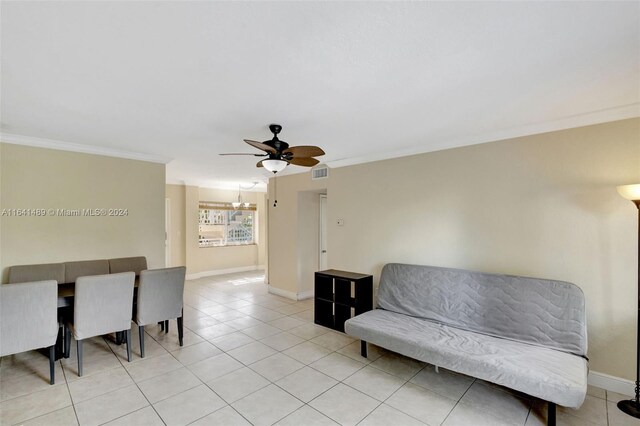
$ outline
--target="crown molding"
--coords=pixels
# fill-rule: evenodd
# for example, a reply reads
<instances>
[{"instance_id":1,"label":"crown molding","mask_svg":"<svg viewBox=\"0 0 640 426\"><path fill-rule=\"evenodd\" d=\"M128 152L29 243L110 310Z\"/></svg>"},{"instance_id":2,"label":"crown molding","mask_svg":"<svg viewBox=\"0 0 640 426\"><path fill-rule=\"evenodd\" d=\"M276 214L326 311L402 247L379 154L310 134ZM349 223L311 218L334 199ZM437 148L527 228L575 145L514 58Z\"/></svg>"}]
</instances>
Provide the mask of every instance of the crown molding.
<instances>
[{"instance_id":1,"label":"crown molding","mask_svg":"<svg viewBox=\"0 0 640 426\"><path fill-rule=\"evenodd\" d=\"M246 192L267 193L267 183L264 181L257 181L258 183L256 186L248 189L242 186L251 184L245 181L240 183L238 182L220 181L218 182L202 180L186 180L166 178L166 184L187 186L191 186L200 188L224 190L232 191L237 193L239 183L241 186L241 191Z\"/></svg>"},{"instance_id":2,"label":"crown molding","mask_svg":"<svg viewBox=\"0 0 640 426\"><path fill-rule=\"evenodd\" d=\"M340 159L325 162L330 168L336 168L365 163L449 149L533 135L610 122L633 118L640 117L640 102L627 105L568 117L562 119L524 125L482 134L464 137L451 140L444 140L440 143L429 147L421 146L415 146L393 152L378 153L359 157Z\"/></svg>"},{"instance_id":3,"label":"crown molding","mask_svg":"<svg viewBox=\"0 0 640 426\"><path fill-rule=\"evenodd\" d=\"M105 156L157 163L166 164L172 160L172 158L157 155L134 152L101 147L42 138L13 134L4 132L0 132L0 141L4 143L28 146L66 151Z\"/></svg>"}]
</instances>

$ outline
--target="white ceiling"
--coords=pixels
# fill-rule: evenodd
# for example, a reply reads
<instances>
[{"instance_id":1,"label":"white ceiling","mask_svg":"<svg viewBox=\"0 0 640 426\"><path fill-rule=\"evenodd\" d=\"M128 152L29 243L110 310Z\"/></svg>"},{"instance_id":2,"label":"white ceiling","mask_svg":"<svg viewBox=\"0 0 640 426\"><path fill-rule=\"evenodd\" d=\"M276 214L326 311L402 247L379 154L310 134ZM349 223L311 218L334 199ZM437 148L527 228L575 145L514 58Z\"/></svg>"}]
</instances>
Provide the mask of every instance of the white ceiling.
<instances>
[{"instance_id":1,"label":"white ceiling","mask_svg":"<svg viewBox=\"0 0 640 426\"><path fill-rule=\"evenodd\" d=\"M221 152L254 152L242 139L269 140L268 123L283 124L282 139L293 145L319 145L328 153L322 161L337 166L636 116L640 115L640 2L401 2L179 2L1 2L2 37L1 122L4 141L129 155L135 158L168 159L167 180L205 186L244 185L266 178L268 172L255 168L256 157L219 157ZM290 166L289 172L307 169Z\"/></svg>"}]
</instances>

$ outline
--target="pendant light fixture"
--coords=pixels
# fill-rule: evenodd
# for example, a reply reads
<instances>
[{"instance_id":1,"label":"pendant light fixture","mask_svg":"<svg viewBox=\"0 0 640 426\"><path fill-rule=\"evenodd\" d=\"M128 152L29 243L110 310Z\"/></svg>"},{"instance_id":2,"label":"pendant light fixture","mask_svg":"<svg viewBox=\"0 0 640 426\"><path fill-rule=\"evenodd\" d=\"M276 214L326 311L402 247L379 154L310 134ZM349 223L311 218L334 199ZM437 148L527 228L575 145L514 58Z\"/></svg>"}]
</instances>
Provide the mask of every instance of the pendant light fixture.
<instances>
[{"instance_id":1,"label":"pendant light fixture","mask_svg":"<svg viewBox=\"0 0 640 426\"><path fill-rule=\"evenodd\" d=\"M242 203L241 192L241 186L239 185L238 195L237 202L232 202L232 205L234 209L237 209L244 205L243 201Z\"/></svg>"},{"instance_id":2,"label":"pendant light fixture","mask_svg":"<svg viewBox=\"0 0 640 426\"><path fill-rule=\"evenodd\" d=\"M234 209L238 209L243 207L246 208L250 207L250 203L248 202L243 202L241 195L241 190L242 188L240 183L238 186L238 194L237 201L231 203ZM254 181L252 186L245 188L245 190L249 190L254 188L259 183L256 181Z\"/></svg>"}]
</instances>

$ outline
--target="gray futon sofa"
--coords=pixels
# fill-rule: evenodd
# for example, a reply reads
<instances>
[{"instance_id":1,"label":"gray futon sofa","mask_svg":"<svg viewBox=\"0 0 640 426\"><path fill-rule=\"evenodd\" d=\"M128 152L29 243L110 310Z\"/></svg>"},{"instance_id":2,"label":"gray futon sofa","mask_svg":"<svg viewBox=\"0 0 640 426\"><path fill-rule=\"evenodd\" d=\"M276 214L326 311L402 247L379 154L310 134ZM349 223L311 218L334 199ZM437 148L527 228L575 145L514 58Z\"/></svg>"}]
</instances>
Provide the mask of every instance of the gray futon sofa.
<instances>
[{"instance_id":1,"label":"gray futon sofa","mask_svg":"<svg viewBox=\"0 0 640 426\"><path fill-rule=\"evenodd\" d=\"M548 425L555 425L555 404L576 408L581 406L586 396L588 367L587 350L587 334L584 296L580 288L567 282L468 271L436 267L399 264L386 264L382 271L378 295L378 308L352 318L345 323L345 333L363 340L363 356L366 356L366 341L409 357L507 387L549 401Z\"/></svg>"}]
</instances>

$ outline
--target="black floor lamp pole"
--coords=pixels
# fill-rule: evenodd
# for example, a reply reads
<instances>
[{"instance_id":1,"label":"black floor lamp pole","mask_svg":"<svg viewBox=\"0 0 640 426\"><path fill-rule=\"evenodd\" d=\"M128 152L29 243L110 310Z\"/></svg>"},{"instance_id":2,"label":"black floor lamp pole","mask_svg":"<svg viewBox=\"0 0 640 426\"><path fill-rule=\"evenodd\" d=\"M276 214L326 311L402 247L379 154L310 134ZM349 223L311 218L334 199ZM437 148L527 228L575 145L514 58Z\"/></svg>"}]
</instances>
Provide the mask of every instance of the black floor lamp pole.
<instances>
[{"instance_id":1,"label":"black floor lamp pole","mask_svg":"<svg viewBox=\"0 0 640 426\"><path fill-rule=\"evenodd\" d=\"M618 192L624 197L632 201L638 209L638 261L637 265L638 269L638 301L637 324L637 341L636 358L637 363L636 368L635 398L631 400L627 400L619 401L617 405L620 410L633 417L640 418L640 184L635 185L629 185L618 187Z\"/></svg>"}]
</instances>

